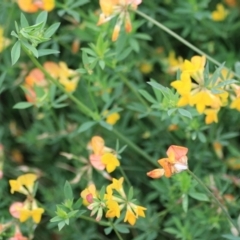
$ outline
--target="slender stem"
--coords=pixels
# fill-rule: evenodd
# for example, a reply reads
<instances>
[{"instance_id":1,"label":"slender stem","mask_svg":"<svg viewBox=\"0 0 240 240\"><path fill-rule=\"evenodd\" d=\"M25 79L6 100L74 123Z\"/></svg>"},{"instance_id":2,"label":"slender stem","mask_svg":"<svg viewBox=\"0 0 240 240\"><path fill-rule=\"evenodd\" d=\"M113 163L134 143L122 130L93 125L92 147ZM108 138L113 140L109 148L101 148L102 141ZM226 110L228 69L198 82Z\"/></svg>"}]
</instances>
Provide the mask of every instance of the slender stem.
<instances>
[{"instance_id":1,"label":"slender stem","mask_svg":"<svg viewBox=\"0 0 240 240\"><path fill-rule=\"evenodd\" d=\"M188 169L187 172L201 185L208 194L212 197L215 202L221 209L231 224L235 227L238 232L240 232L238 227L236 223L231 217L228 212L222 204L216 197L207 187L193 172Z\"/></svg>"},{"instance_id":2,"label":"slender stem","mask_svg":"<svg viewBox=\"0 0 240 240\"><path fill-rule=\"evenodd\" d=\"M84 215L80 215L82 216L79 216L79 218L89 221L96 223L98 223L100 225L104 226L108 226L111 224L109 222L103 221L97 221L94 219L90 217Z\"/></svg>"},{"instance_id":3,"label":"slender stem","mask_svg":"<svg viewBox=\"0 0 240 240\"><path fill-rule=\"evenodd\" d=\"M142 97L133 85L129 82L127 78L121 75L120 76L120 77L123 81L128 87L135 95L138 99L145 107L149 109L149 105L147 103Z\"/></svg>"},{"instance_id":4,"label":"slender stem","mask_svg":"<svg viewBox=\"0 0 240 240\"><path fill-rule=\"evenodd\" d=\"M123 240L123 239L119 233L116 229L113 223L111 223L111 225L119 240Z\"/></svg>"},{"instance_id":5,"label":"slender stem","mask_svg":"<svg viewBox=\"0 0 240 240\"><path fill-rule=\"evenodd\" d=\"M131 141L117 130L115 129L113 129L112 132L118 137L125 142L129 146L133 149L140 155L142 156L148 161L155 166L158 166L158 164L152 161L152 157L146 153L140 148Z\"/></svg>"},{"instance_id":6,"label":"slender stem","mask_svg":"<svg viewBox=\"0 0 240 240\"><path fill-rule=\"evenodd\" d=\"M165 26L154 19L150 17L142 12L137 10L134 10L137 14L141 16L150 22L157 26L161 29L181 42L185 45L192 49L194 51L201 55L207 56L206 57L207 59L218 66L222 66L222 64L217 61L213 58L198 48L194 46L194 45L187 41L183 38ZM225 69L229 71L237 77L240 78L240 76L236 73L232 71L226 67L224 67Z\"/></svg>"},{"instance_id":7,"label":"slender stem","mask_svg":"<svg viewBox=\"0 0 240 240\"><path fill-rule=\"evenodd\" d=\"M119 169L124 178L129 186L130 188L132 186L130 181L126 174L125 173L125 172L121 166L119 166Z\"/></svg>"}]
</instances>

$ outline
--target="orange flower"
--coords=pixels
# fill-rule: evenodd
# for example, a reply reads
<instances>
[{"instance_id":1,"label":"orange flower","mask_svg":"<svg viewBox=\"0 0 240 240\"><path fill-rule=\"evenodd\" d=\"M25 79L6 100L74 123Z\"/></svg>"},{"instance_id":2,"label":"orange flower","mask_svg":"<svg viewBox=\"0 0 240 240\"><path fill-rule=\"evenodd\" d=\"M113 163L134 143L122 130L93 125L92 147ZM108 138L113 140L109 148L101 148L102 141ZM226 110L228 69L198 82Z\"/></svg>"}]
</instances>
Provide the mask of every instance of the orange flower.
<instances>
[{"instance_id":1,"label":"orange flower","mask_svg":"<svg viewBox=\"0 0 240 240\"><path fill-rule=\"evenodd\" d=\"M186 155L188 151L188 149L184 147L173 145L171 145L168 149L166 153L168 157L169 158L163 158L158 160L158 162L162 168L156 169L153 170L147 173L148 176L152 178L159 178L163 176L164 175L168 178L172 176L174 173L178 173L187 169L188 169L188 165L187 163L188 159Z\"/></svg>"},{"instance_id":2,"label":"orange flower","mask_svg":"<svg viewBox=\"0 0 240 240\"><path fill-rule=\"evenodd\" d=\"M18 0L17 2L19 6L20 9L26 12L31 13L37 12L39 10L52 11L55 6L55 1L53 0Z\"/></svg>"}]
</instances>

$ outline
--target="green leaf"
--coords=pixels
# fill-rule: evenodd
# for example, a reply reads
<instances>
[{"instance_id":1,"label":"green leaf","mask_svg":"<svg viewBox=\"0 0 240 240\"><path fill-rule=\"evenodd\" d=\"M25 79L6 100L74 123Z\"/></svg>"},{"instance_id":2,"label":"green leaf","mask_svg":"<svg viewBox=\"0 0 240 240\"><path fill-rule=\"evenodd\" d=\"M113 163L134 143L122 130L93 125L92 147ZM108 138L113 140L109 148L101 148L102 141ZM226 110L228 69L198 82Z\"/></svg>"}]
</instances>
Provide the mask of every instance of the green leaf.
<instances>
[{"instance_id":1,"label":"green leaf","mask_svg":"<svg viewBox=\"0 0 240 240\"><path fill-rule=\"evenodd\" d=\"M129 233L130 232L128 228L127 229L126 225L118 224L120 225L117 225L115 226L117 231L121 233Z\"/></svg>"},{"instance_id":2,"label":"green leaf","mask_svg":"<svg viewBox=\"0 0 240 240\"><path fill-rule=\"evenodd\" d=\"M28 102L20 102L16 104L12 107L15 109L23 109L28 108L32 106L33 106L33 104Z\"/></svg>"},{"instance_id":3,"label":"green leaf","mask_svg":"<svg viewBox=\"0 0 240 240\"><path fill-rule=\"evenodd\" d=\"M188 195L193 198L200 201L209 201L209 199L207 195L202 193L194 192L189 192Z\"/></svg>"},{"instance_id":4,"label":"green leaf","mask_svg":"<svg viewBox=\"0 0 240 240\"><path fill-rule=\"evenodd\" d=\"M192 119L192 116L190 112L184 109L180 108L178 110L179 114L181 114L181 115L189 118Z\"/></svg>"},{"instance_id":5,"label":"green leaf","mask_svg":"<svg viewBox=\"0 0 240 240\"><path fill-rule=\"evenodd\" d=\"M104 121L100 121L99 123L100 125L108 130L112 131L113 127L113 126L109 124Z\"/></svg>"},{"instance_id":6,"label":"green leaf","mask_svg":"<svg viewBox=\"0 0 240 240\"><path fill-rule=\"evenodd\" d=\"M58 223L58 228L60 232L61 230L65 225L65 221L60 221L62 222Z\"/></svg>"},{"instance_id":7,"label":"green leaf","mask_svg":"<svg viewBox=\"0 0 240 240\"><path fill-rule=\"evenodd\" d=\"M49 38L56 32L59 27L61 23L57 22L59 23L55 23L50 26L44 33L44 37Z\"/></svg>"},{"instance_id":8,"label":"green leaf","mask_svg":"<svg viewBox=\"0 0 240 240\"><path fill-rule=\"evenodd\" d=\"M139 89L141 90L138 90L140 94L150 102L154 104L158 102L146 91L144 90Z\"/></svg>"},{"instance_id":9,"label":"green leaf","mask_svg":"<svg viewBox=\"0 0 240 240\"><path fill-rule=\"evenodd\" d=\"M106 227L108 228L104 228L104 232L107 236L108 235L112 232L113 228L111 227Z\"/></svg>"},{"instance_id":10,"label":"green leaf","mask_svg":"<svg viewBox=\"0 0 240 240\"><path fill-rule=\"evenodd\" d=\"M240 237L238 237L228 234L223 235L221 236L225 238L225 239L234 240L240 240Z\"/></svg>"},{"instance_id":11,"label":"green leaf","mask_svg":"<svg viewBox=\"0 0 240 240\"><path fill-rule=\"evenodd\" d=\"M50 218L50 222L58 222L62 220L63 219L58 216L53 217L51 220Z\"/></svg>"},{"instance_id":12,"label":"green leaf","mask_svg":"<svg viewBox=\"0 0 240 240\"><path fill-rule=\"evenodd\" d=\"M97 123L98 122L93 121L89 121L84 123L78 128L77 132L80 133L85 131L89 129Z\"/></svg>"},{"instance_id":13,"label":"green leaf","mask_svg":"<svg viewBox=\"0 0 240 240\"><path fill-rule=\"evenodd\" d=\"M33 46L26 41L22 41L22 43L28 50L32 52L35 57L38 58L38 50Z\"/></svg>"},{"instance_id":14,"label":"green leaf","mask_svg":"<svg viewBox=\"0 0 240 240\"><path fill-rule=\"evenodd\" d=\"M64 194L65 198L70 199L74 198L73 197L73 194L71 186L69 182L67 181L66 180L64 187Z\"/></svg>"},{"instance_id":15,"label":"green leaf","mask_svg":"<svg viewBox=\"0 0 240 240\"><path fill-rule=\"evenodd\" d=\"M171 110L170 108L167 112L168 116L171 116L173 112L174 112L178 109L176 108L172 108Z\"/></svg>"},{"instance_id":16,"label":"green leaf","mask_svg":"<svg viewBox=\"0 0 240 240\"><path fill-rule=\"evenodd\" d=\"M19 40L14 44L14 45L11 51L11 55L12 65L14 65L18 60L20 56L21 50L21 44Z\"/></svg>"},{"instance_id":17,"label":"green leaf","mask_svg":"<svg viewBox=\"0 0 240 240\"><path fill-rule=\"evenodd\" d=\"M20 23L22 28L30 26L29 25L29 24L24 14L22 13L21 12Z\"/></svg>"},{"instance_id":18,"label":"green leaf","mask_svg":"<svg viewBox=\"0 0 240 240\"><path fill-rule=\"evenodd\" d=\"M68 213L68 217L70 218L77 214L77 212L80 210L74 210Z\"/></svg>"},{"instance_id":19,"label":"green leaf","mask_svg":"<svg viewBox=\"0 0 240 240\"><path fill-rule=\"evenodd\" d=\"M188 195L187 194L183 194L182 199L182 207L185 213L187 213L188 209Z\"/></svg>"},{"instance_id":20,"label":"green leaf","mask_svg":"<svg viewBox=\"0 0 240 240\"><path fill-rule=\"evenodd\" d=\"M80 198L74 203L73 207L74 209L79 208L81 207L82 203L82 198Z\"/></svg>"},{"instance_id":21,"label":"green leaf","mask_svg":"<svg viewBox=\"0 0 240 240\"><path fill-rule=\"evenodd\" d=\"M42 27L42 29L45 25L47 20L48 15L47 11L44 11L40 13L36 19L36 24L43 22L44 23Z\"/></svg>"},{"instance_id":22,"label":"green leaf","mask_svg":"<svg viewBox=\"0 0 240 240\"><path fill-rule=\"evenodd\" d=\"M99 61L99 65L103 71L104 67L105 69L105 61L101 60Z\"/></svg>"},{"instance_id":23,"label":"green leaf","mask_svg":"<svg viewBox=\"0 0 240 240\"><path fill-rule=\"evenodd\" d=\"M38 51L38 57L39 57L52 54L59 54L60 52L56 50L52 49L41 49L39 50Z\"/></svg>"},{"instance_id":24,"label":"green leaf","mask_svg":"<svg viewBox=\"0 0 240 240\"><path fill-rule=\"evenodd\" d=\"M132 199L133 197L133 187L131 186L128 192L128 196L127 194L128 198L129 203Z\"/></svg>"},{"instance_id":25,"label":"green leaf","mask_svg":"<svg viewBox=\"0 0 240 240\"><path fill-rule=\"evenodd\" d=\"M0 93L1 93L3 89L1 88L3 83L6 76L6 72L3 72L0 77Z\"/></svg>"}]
</instances>

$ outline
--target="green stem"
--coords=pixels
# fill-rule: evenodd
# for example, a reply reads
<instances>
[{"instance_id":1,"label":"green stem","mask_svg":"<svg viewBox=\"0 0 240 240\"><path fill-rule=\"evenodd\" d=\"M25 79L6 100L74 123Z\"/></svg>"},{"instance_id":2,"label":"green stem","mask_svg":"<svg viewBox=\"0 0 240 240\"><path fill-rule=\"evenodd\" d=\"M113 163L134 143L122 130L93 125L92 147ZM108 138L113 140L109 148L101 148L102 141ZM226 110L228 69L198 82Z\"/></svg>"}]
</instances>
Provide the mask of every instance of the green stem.
<instances>
[{"instance_id":1,"label":"green stem","mask_svg":"<svg viewBox=\"0 0 240 240\"><path fill-rule=\"evenodd\" d=\"M129 186L130 188L132 186L131 183L129 179L125 173L125 171L121 168L123 167L119 166L119 169L124 178Z\"/></svg>"},{"instance_id":2,"label":"green stem","mask_svg":"<svg viewBox=\"0 0 240 240\"><path fill-rule=\"evenodd\" d=\"M187 46L197 53L201 55L207 56L206 57L207 59L218 66L222 66L222 64L217 61L213 58L198 48L194 46L194 45L187 41L183 38L171 30L167 27L140 11L136 10L134 10L137 14L141 16L161 29L181 42L185 45ZM225 69L229 71L237 77L240 78L240 76L236 73L232 71L226 67L224 67Z\"/></svg>"},{"instance_id":3,"label":"green stem","mask_svg":"<svg viewBox=\"0 0 240 240\"><path fill-rule=\"evenodd\" d=\"M82 215L80 216L79 217L79 218L89 221L96 223L103 226L110 226L110 223L105 221L96 221L96 220L92 218L87 216Z\"/></svg>"},{"instance_id":4,"label":"green stem","mask_svg":"<svg viewBox=\"0 0 240 240\"><path fill-rule=\"evenodd\" d=\"M141 96L137 90L136 92L136 88L128 81L128 79L121 75L120 76L120 77L123 81L128 87L135 95L142 104L148 109L149 109L149 106L146 102Z\"/></svg>"},{"instance_id":5,"label":"green stem","mask_svg":"<svg viewBox=\"0 0 240 240\"><path fill-rule=\"evenodd\" d=\"M231 217L228 212L222 204L216 197L207 187L193 172L188 169L187 172L202 186L207 193L207 194L211 196L215 202L221 209L231 224L235 227L238 232L240 232L237 224L236 223Z\"/></svg>"},{"instance_id":6,"label":"green stem","mask_svg":"<svg viewBox=\"0 0 240 240\"><path fill-rule=\"evenodd\" d=\"M152 157L146 153L140 148L131 141L126 137L119 132L118 130L114 129L111 131L118 137L122 140L136 152L140 155L142 156L148 161L155 166L159 166L158 164L152 161Z\"/></svg>"},{"instance_id":7,"label":"green stem","mask_svg":"<svg viewBox=\"0 0 240 240\"><path fill-rule=\"evenodd\" d=\"M123 239L119 233L116 229L113 223L111 221L111 225L119 240L123 240Z\"/></svg>"}]
</instances>

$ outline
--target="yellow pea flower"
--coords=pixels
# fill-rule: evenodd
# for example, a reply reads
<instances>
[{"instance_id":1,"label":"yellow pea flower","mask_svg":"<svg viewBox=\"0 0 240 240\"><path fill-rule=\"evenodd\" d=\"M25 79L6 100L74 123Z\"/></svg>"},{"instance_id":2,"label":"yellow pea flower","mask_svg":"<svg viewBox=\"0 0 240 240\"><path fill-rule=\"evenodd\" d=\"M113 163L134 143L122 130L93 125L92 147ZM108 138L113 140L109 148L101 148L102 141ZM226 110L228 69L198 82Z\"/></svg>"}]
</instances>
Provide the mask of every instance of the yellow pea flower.
<instances>
[{"instance_id":1,"label":"yellow pea flower","mask_svg":"<svg viewBox=\"0 0 240 240\"><path fill-rule=\"evenodd\" d=\"M228 12L225 8L223 4L219 3L218 5L217 3L216 10L212 12L211 16L214 21L222 21L227 17L228 13Z\"/></svg>"},{"instance_id":2,"label":"yellow pea flower","mask_svg":"<svg viewBox=\"0 0 240 240\"><path fill-rule=\"evenodd\" d=\"M92 199L92 198L96 198L97 197L97 193L96 188L94 184L91 184L81 192L80 195L83 199L83 203L86 207L87 206L91 203Z\"/></svg>"},{"instance_id":3,"label":"yellow pea flower","mask_svg":"<svg viewBox=\"0 0 240 240\"><path fill-rule=\"evenodd\" d=\"M235 98L230 105L230 108L235 109L239 111L240 111L240 97L236 98Z\"/></svg>"},{"instance_id":4,"label":"yellow pea flower","mask_svg":"<svg viewBox=\"0 0 240 240\"><path fill-rule=\"evenodd\" d=\"M118 159L111 153L105 153L101 158L102 163L104 163L106 167L107 172L109 173L113 172L116 168L116 167L120 166L120 163Z\"/></svg>"},{"instance_id":5,"label":"yellow pea flower","mask_svg":"<svg viewBox=\"0 0 240 240\"><path fill-rule=\"evenodd\" d=\"M55 1L53 0L37 0L39 1L31 0L18 0L17 2L19 6L20 9L26 12L31 13L37 12L39 10L52 11L55 6Z\"/></svg>"},{"instance_id":6,"label":"yellow pea flower","mask_svg":"<svg viewBox=\"0 0 240 240\"><path fill-rule=\"evenodd\" d=\"M190 74L186 72L183 72L181 75L180 80L173 81L171 84L172 88L173 86L181 96L184 95L186 95L190 93L191 89L191 85L192 85L191 81Z\"/></svg>"},{"instance_id":7,"label":"yellow pea flower","mask_svg":"<svg viewBox=\"0 0 240 240\"><path fill-rule=\"evenodd\" d=\"M4 31L3 27L0 26L0 52L1 52L10 44L10 40L4 37Z\"/></svg>"},{"instance_id":8,"label":"yellow pea flower","mask_svg":"<svg viewBox=\"0 0 240 240\"><path fill-rule=\"evenodd\" d=\"M136 217L137 219L136 215L135 215L130 207L127 207L126 216L125 214L124 222L128 222L129 224L133 226L136 222Z\"/></svg>"},{"instance_id":9,"label":"yellow pea flower","mask_svg":"<svg viewBox=\"0 0 240 240\"><path fill-rule=\"evenodd\" d=\"M33 220L37 225L41 220L42 214L44 213L44 209L42 208L36 208L31 210L27 209L22 208L24 209L19 210L20 214L20 219L19 217L20 222L24 222L30 218L31 216Z\"/></svg>"},{"instance_id":10,"label":"yellow pea flower","mask_svg":"<svg viewBox=\"0 0 240 240\"><path fill-rule=\"evenodd\" d=\"M113 113L107 116L106 121L107 123L111 125L115 125L116 123L120 118L120 114L116 112L114 113Z\"/></svg>"},{"instance_id":11,"label":"yellow pea flower","mask_svg":"<svg viewBox=\"0 0 240 240\"><path fill-rule=\"evenodd\" d=\"M216 123L218 122L218 118L217 114L219 110L220 109L207 109L203 112L206 114L205 122L206 124L210 124L214 122Z\"/></svg>"},{"instance_id":12,"label":"yellow pea flower","mask_svg":"<svg viewBox=\"0 0 240 240\"><path fill-rule=\"evenodd\" d=\"M106 203L108 209L106 213L106 217L108 218L112 218L116 217L119 218L120 216L120 209L119 205L116 201L112 200L108 200Z\"/></svg>"}]
</instances>

